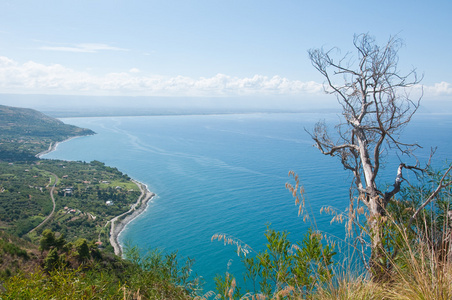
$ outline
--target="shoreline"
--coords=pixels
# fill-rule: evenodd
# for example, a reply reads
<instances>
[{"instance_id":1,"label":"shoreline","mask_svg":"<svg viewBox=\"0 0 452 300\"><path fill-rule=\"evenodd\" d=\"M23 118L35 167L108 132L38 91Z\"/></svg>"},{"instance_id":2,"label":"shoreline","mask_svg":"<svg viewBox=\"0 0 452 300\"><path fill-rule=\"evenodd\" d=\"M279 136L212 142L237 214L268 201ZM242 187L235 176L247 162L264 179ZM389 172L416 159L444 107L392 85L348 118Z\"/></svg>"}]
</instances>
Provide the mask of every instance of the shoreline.
<instances>
[{"instance_id":1,"label":"shoreline","mask_svg":"<svg viewBox=\"0 0 452 300\"><path fill-rule=\"evenodd\" d=\"M42 156L54 151L57 149L58 145L62 143L83 136L74 136L69 138L68 138L62 141L53 143L54 142L51 142L48 149L39 153L34 156L37 158L42 159Z\"/></svg>"},{"instance_id":2,"label":"shoreline","mask_svg":"<svg viewBox=\"0 0 452 300\"><path fill-rule=\"evenodd\" d=\"M127 225L144 212L148 206L149 201L153 199L156 195L155 193L151 192L145 184L133 179L130 180L140 188L141 194L138 198L136 203L126 212L119 215L113 218L107 222L106 226L111 222L110 232L110 236L109 240L114 250L115 255L122 256L123 251L122 246L117 239ZM118 221L118 219L124 217L123 219Z\"/></svg>"},{"instance_id":3,"label":"shoreline","mask_svg":"<svg viewBox=\"0 0 452 300\"><path fill-rule=\"evenodd\" d=\"M129 210L121 214L114 217L105 224L106 227L111 222L109 241L112 246L114 250L115 255L122 256L122 245L118 242L118 238L121 233L128 224L144 212L148 206L148 202L154 198L157 195L148 189L147 185L132 178L130 180L136 184L141 192L141 193L136 202L132 204ZM35 155L36 158L42 159L42 155L43 156L53 151L55 151L59 144L83 136L74 136L59 142L50 143L49 148ZM118 219L124 217L124 218L118 221Z\"/></svg>"}]
</instances>

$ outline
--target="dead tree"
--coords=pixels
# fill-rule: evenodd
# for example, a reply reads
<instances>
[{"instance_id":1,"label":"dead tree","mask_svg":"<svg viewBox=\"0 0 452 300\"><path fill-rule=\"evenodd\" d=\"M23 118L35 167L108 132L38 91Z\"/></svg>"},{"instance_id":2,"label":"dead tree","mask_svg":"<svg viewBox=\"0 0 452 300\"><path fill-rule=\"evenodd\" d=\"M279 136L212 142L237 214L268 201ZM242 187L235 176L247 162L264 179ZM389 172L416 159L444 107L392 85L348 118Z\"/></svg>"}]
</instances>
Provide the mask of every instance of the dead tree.
<instances>
[{"instance_id":1,"label":"dead tree","mask_svg":"<svg viewBox=\"0 0 452 300\"><path fill-rule=\"evenodd\" d=\"M372 252L369 265L376 278L381 276L381 268L378 264L383 254L381 225L384 221L385 209L388 203L399 191L403 180L402 169L413 168L401 163L395 171L395 180L391 189L383 191L378 183L382 157L390 151L410 155L419 145L402 142L399 135L401 131L409 122L419 106L421 95L415 101L410 98L410 89L421 81L414 69L405 75L401 75L397 67L398 61L398 51L402 44L401 40L392 36L384 46L378 46L373 38L366 33L354 37L353 43L358 55L353 57L350 52L336 60L333 56L338 53L336 48L326 51L322 49L309 49L309 56L313 65L325 78L324 88L326 93L335 95L342 108L341 122L335 126L337 133L330 135L324 122L318 122L311 133L315 145L323 154L338 157L345 168L353 173L353 186L358 195L350 200L364 203L368 212L366 216L370 234Z\"/></svg>"}]
</instances>

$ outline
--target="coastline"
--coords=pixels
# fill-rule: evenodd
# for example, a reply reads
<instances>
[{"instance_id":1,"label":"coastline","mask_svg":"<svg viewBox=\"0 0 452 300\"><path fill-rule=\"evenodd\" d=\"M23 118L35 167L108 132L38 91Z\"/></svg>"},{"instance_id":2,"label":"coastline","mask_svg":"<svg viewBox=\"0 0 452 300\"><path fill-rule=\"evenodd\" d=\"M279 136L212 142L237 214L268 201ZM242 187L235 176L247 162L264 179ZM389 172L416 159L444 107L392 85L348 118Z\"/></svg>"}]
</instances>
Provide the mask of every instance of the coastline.
<instances>
[{"instance_id":1,"label":"coastline","mask_svg":"<svg viewBox=\"0 0 452 300\"><path fill-rule=\"evenodd\" d=\"M132 204L131 208L127 211L121 214L114 217L105 224L106 227L111 222L110 235L109 240L114 250L115 255L122 256L122 247L118 241L118 237L127 225L146 210L148 203L156 194L152 192L148 189L147 185L134 179L129 179L137 185L141 192L140 196L138 198L136 203ZM45 155L53 151L55 151L59 144L83 136L74 136L59 142L50 143L49 148L35 155L35 157L41 159ZM121 217L122 219L118 221Z\"/></svg>"},{"instance_id":2,"label":"coastline","mask_svg":"<svg viewBox=\"0 0 452 300\"><path fill-rule=\"evenodd\" d=\"M81 136L74 136L69 138L68 138L62 141L53 143L51 142L48 149L39 153L35 155L35 157L41 159L43 155L47 154L51 152L55 151L59 144L60 144L79 137L83 137Z\"/></svg>"},{"instance_id":3,"label":"coastline","mask_svg":"<svg viewBox=\"0 0 452 300\"><path fill-rule=\"evenodd\" d=\"M136 180L130 179L140 188L141 194L138 198L136 203L126 212L113 218L105 224L111 223L109 243L113 246L115 255L122 256L122 247L118 241L118 237L127 225L145 211L148 205L148 203L156 194L150 191L146 185ZM124 217L124 218L118 221L118 219Z\"/></svg>"}]
</instances>

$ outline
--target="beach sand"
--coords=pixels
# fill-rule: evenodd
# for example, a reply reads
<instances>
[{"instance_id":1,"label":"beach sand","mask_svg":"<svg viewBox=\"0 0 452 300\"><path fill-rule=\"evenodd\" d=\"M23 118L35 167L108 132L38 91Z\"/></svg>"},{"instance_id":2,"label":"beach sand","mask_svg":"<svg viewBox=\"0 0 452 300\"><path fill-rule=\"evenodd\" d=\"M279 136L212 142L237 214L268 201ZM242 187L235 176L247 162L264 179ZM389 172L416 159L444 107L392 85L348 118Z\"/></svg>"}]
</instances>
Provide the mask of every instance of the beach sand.
<instances>
[{"instance_id":1,"label":"beach sand","mask_svg":"<svg viewBox=\"0 0 452 300\"><path fill-rule=\"evenodd\" d=\"M48 149L35 155L36 158L40 158L44 155L54 151L60 143L61 143L77 138L82 136L74 136L72 137L71 137L62 141L53 143L54 142L50 143L50 144Z\"/></svg>"},{"instance_id":2,"label":"beach sand","mask_svg":"<svg viewBox=\"0 0 452 300\"><path fill-rule=\"evenodd\" d=\"M147 207L148 202L156 195L150 191L145 184L132 179L133 182L140 188L141 194L135 204L133 204L130 210L122 214L115 217L109 221L111 223L110 236L110 244L113 246L115 255L122 256L122 248L118 241L118 237L127 224L144 212ZM124 219L118 220L123 217Z\"/></svg>"}]
</instances>

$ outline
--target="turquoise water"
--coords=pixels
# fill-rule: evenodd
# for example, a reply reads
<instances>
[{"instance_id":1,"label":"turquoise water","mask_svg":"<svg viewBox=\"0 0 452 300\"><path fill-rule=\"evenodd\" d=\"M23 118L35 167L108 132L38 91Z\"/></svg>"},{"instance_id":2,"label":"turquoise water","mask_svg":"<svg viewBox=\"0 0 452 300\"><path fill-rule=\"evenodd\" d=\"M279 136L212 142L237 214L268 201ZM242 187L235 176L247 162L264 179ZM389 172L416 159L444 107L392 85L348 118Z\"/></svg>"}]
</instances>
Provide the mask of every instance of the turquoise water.
<instances>
[{"instance_id":1,"label":"turquoise water","mask_svg":"<svg viewBox=\"0 0 452 300\"><path fill-rule=\"evenodd\" d=\"M43 158L49 158L85 161L98 160L115 167L147 185L149 189L157 194L146 211L126 227L120 237L120 243L129 242L144 249L156 247L169 251L177 251L182 256L196 259L194 271L208 282L207 289L212 288L212 279L216 273L224 274L231 259L230 271L240 278L241 264L235 248L210 239L214 233L228 233L257 250L262 249L265 242L264 232L268 223L276 230L286 230L290 232L290 239L294 242L301 237L308 227L297 214L298 210L291 195L285 188L285 183L289 181L288 171L293 170L299 174L306 191L306 198L315 217L318 228L340 238L344 237L344 225L336 224L330 225L331 216L318 214L322 205L329 205L341 209L346 209L351 177L341 166L337 159L323 156L312 145L312 141L303 128L311 129L316 121L323 119L334 124L337 120L336 114L239 114L235 115L196 115L92 118L75 118L61 119L66 123L92 129L97 135L77 138L60 144L56 150ZM419 115L406 130L404 137L409 142L417 142L425 147L418 152L418 158L422 161L427 159L430 147L437 144L436 162L440 165L450 154L452 122L450 116ZM398 164L396 157L387 157L384 182L394 181L394 171Z\"/></svg>"}]
</instances>

